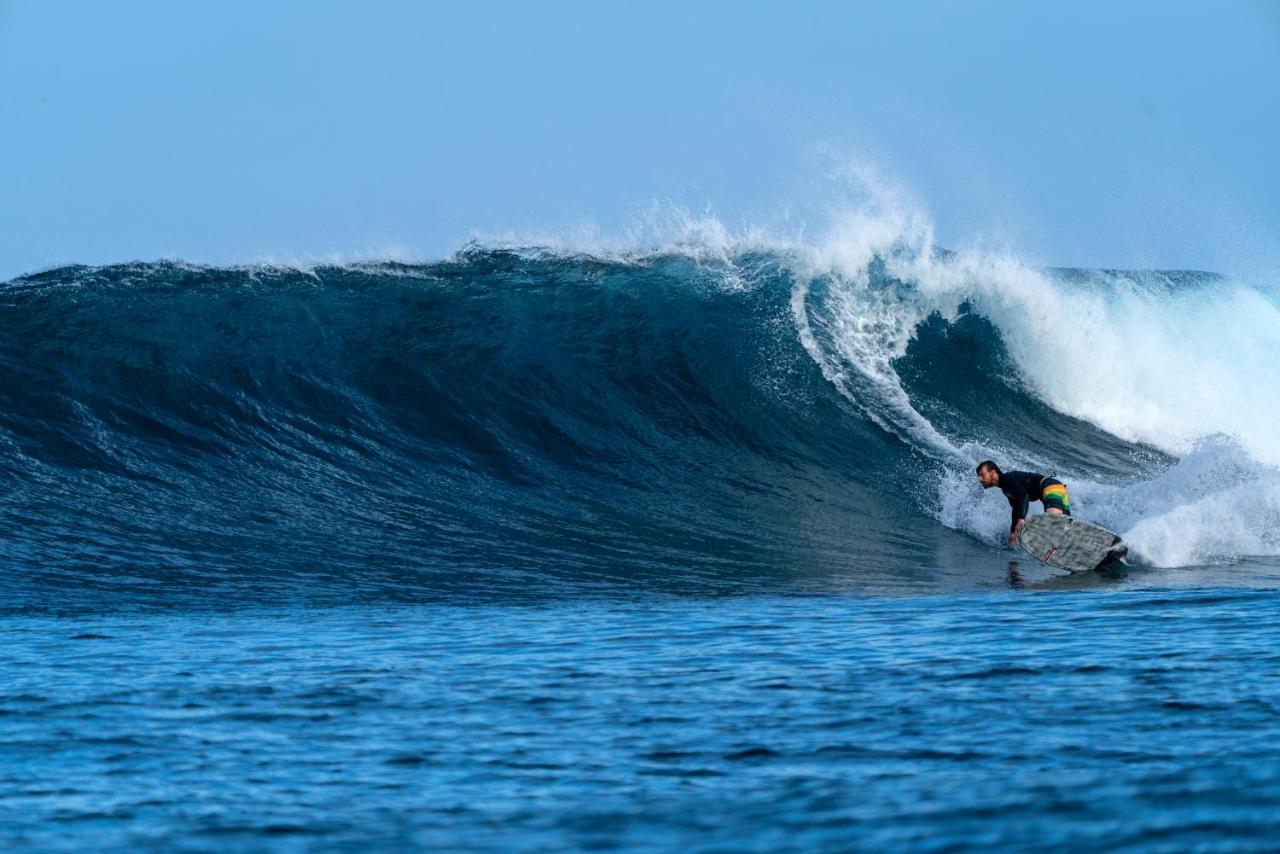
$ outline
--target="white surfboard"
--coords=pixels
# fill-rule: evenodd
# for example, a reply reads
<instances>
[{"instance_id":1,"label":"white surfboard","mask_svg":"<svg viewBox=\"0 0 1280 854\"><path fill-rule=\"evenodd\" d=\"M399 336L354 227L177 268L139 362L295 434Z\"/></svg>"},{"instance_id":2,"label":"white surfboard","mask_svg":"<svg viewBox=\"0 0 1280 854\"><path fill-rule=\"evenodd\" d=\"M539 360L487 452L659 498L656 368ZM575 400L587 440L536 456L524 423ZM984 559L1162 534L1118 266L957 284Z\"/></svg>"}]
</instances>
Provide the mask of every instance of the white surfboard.
<instances>
[{"instance_id":1,"label":"white surfboard","mask_svg":"<svg viewBox=\"0 0 1280 854\"><path fill-rule=\"evenodd\" d=\"M1045 513L1029 517L1025 522L1019 534L1019 544L1034 558L1049 565L1072 572L1082 572L1095 569L1104 564L1121 561L1128 550L1118 535L1098 525L1063 515Z\"/></svg>"}]
</instances>

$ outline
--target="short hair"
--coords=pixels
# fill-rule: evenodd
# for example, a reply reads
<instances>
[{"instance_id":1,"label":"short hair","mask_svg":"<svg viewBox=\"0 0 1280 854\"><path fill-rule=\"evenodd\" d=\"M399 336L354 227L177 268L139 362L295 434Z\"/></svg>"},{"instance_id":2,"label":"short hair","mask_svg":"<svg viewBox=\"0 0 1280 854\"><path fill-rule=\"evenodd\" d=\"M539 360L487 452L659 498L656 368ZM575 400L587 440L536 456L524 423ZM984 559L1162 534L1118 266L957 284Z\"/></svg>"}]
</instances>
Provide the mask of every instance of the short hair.
<instances>
[{"instance_id":1,"label":"short hair","mask_svg":"<svg viewBox=\"0 0 1280 854\"><path fill-rule=\"evenodd\" d=\"M976 469L977 473L981 473L987 469L993 470L998 474L1002 474L1001 470L997 464L991 460L985 460L978 464Z\"/></svg>"}]
</instances>

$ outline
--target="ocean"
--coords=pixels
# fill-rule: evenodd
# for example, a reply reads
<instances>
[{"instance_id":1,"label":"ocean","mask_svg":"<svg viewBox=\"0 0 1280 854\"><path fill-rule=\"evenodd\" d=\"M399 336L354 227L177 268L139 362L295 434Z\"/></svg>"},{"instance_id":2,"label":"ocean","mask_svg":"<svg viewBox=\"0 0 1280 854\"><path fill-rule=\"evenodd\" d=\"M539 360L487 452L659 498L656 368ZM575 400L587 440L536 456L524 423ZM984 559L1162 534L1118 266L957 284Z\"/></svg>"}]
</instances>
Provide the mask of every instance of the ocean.
<instances>
[{"instance_id":1,"label":"ocean","mask_svg":"<svg viewBox=\"0 0 1280 854\"><path fill-rule=\"evenodd\" d=\"M696 850L1274 850L1280 830L1280 633L1275 592L1280 580L1280 304L1270 289L1207 272L1056 269L896 239L828 246L702 243L621 252L472 244L443 260L223 267L169 261L52 269L0 284L0 674L0 844L8 850ZM979 488L972 469L981 458L1057 476L1069 486L1074 514L1118 531L1130 545L1130 567L1063 575L1008 547L1009 505Z\"/></svg>"}]
</instances>

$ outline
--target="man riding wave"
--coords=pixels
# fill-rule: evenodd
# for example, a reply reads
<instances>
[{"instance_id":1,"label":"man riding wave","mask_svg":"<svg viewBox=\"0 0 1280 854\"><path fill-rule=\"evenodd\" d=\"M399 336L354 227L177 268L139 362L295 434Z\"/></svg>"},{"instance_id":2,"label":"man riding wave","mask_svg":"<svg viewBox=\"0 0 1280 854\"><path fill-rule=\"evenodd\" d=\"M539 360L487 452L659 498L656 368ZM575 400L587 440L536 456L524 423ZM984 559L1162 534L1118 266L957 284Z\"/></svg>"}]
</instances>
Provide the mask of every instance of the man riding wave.
<instances>
[{"instance_id":1,"label":"man riding wave","mask_svg":"<svg viewBox=\"0 0 1280 854\"><path fill-rule=\"evenodd\" d=\"M1065 485L1057 479L1034 473L1019 471L1002 472L998 465L989 459L977 465L977 477L984 490L998 485L1008 501L1012 510L1010 533L1008 539L1010 545L1017 544L1020 531L1025 521L1030 501L1041 501L1046 513L1070 516L1070 500Z\"/></svg>"}]
</instances>

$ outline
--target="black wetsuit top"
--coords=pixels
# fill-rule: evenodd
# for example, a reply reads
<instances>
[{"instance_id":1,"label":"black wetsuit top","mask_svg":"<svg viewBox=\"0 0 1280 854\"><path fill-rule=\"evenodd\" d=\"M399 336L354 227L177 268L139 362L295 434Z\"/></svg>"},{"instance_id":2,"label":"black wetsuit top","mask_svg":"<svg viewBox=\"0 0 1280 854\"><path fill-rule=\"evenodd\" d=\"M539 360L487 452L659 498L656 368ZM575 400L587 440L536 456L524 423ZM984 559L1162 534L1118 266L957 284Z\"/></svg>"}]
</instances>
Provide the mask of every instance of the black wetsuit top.
<instances>
[{"instance_id":1,"label":"black wetsuit top","mask_svg":"<svg viewBox=\"0 0 1280 854\"><path fill-rule=\"evenodd\" d=\"M1009 502L1012 509L1011 532L1020 520L1026 517L1030 502L1042 500L1042 490L1045 483L1059 483L1055 479L1039 474L1020 471L1010 471L999 474L999 487Z\"/></svg>"}]
</instances>

